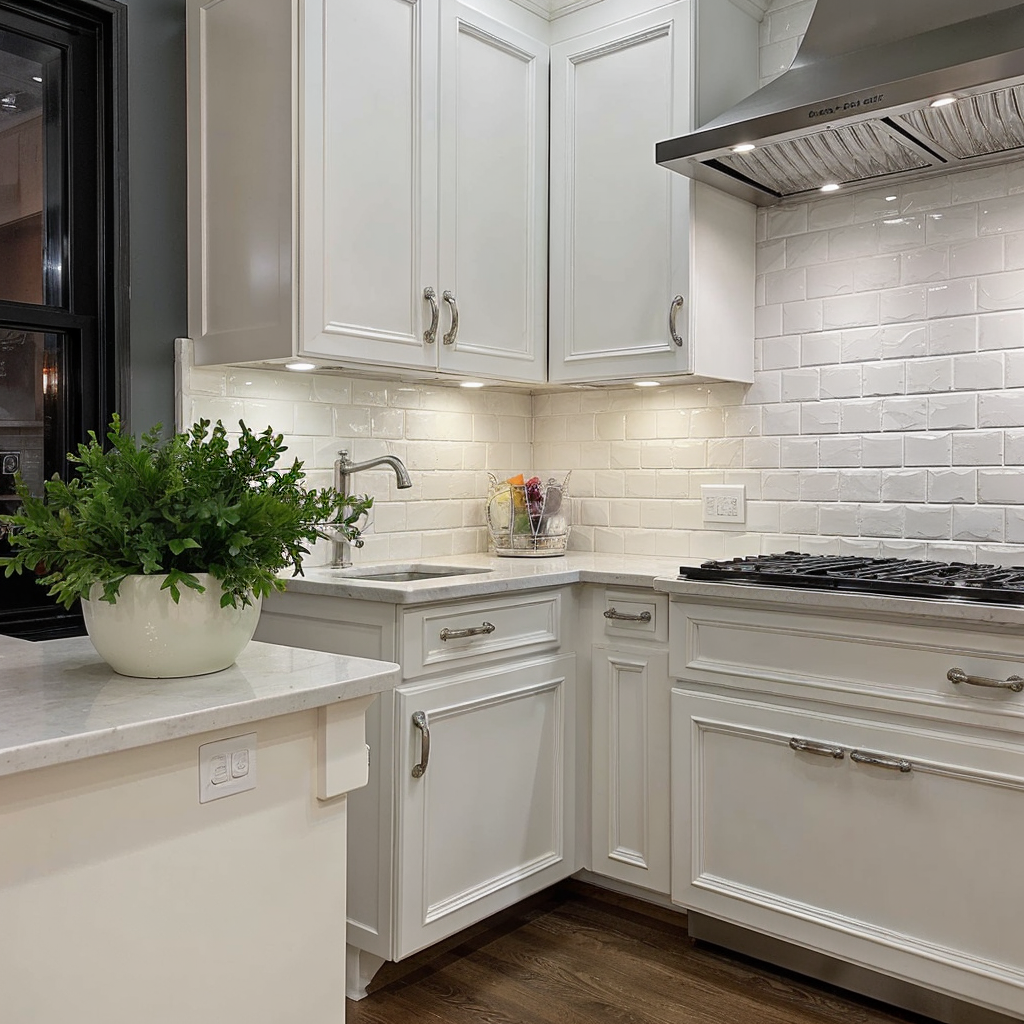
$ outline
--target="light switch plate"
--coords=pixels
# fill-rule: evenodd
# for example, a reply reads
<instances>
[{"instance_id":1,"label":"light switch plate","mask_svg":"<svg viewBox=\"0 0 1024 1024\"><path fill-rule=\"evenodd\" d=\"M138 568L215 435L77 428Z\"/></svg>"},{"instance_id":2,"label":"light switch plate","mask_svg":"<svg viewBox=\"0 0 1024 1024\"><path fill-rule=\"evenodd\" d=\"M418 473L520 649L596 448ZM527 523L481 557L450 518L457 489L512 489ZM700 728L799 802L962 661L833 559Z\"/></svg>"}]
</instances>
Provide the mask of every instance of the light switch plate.
<instances>
[{"instance_id":1,"label":"light switch plate","mask_svg":"<svg viewBox=\"0 0 1024 1024\"><path fill-rule=\"evenodd\" d=\"M204 803L241 792L254 789L256 785L256 732L199 745L199 802Z\"/></svg>"},{"instance_id":2,"label":"light switch plate","mask_svg":"<svg viewBox=\"0 0 1024 1024\"><path fill-rule=\"evenodd\" d=\"M742 524L746 522L745 501L745 485L701 485L701 497L704 522Z\"/></svg>"}]
</instances>

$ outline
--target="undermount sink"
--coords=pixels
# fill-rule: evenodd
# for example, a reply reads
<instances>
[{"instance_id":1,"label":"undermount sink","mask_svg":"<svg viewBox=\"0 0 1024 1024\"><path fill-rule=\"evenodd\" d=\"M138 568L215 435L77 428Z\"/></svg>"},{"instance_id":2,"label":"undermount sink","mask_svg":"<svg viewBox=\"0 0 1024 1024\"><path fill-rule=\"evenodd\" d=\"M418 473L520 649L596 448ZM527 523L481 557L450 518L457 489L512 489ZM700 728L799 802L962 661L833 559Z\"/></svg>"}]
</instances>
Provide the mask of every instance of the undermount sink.
<instances>
[{"instance_id":1,"label":"undermount sink","mask_svg":"<svg viewBox=\"0 0 1024 1024\"><path fill-rule=\"evenodd\" d=\"M342 578L364 580L376 582L410 582L492 572L491 568L419 564L390 564L384 565L353 566L333 570L332 574Z\"/></svg>"}]
</instances>

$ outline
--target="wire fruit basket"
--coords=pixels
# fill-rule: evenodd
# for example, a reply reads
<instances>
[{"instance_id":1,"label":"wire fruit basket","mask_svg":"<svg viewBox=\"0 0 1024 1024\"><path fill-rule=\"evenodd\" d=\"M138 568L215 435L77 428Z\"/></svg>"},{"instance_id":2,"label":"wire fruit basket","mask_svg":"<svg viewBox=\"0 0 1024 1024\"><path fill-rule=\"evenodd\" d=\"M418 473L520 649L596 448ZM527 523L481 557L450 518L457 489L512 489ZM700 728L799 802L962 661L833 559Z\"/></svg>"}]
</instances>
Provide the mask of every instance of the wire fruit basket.
<instances>
[{"instance_id":1,"label":"wire fruit basket","mask_svg":"<svg viewBox=\"0 0 1024 1024\"><path fill-rule=\"evenodd\" d=\"M525 557L547 557L565 555L570 528L570 506L567 487L570 473L560 480L550 476L545 483L537 474L526 480L521 474L502 481L489 472L489 488L486 506L487 523L496 554L500 556Z\"/></svg>"}]
</instances>

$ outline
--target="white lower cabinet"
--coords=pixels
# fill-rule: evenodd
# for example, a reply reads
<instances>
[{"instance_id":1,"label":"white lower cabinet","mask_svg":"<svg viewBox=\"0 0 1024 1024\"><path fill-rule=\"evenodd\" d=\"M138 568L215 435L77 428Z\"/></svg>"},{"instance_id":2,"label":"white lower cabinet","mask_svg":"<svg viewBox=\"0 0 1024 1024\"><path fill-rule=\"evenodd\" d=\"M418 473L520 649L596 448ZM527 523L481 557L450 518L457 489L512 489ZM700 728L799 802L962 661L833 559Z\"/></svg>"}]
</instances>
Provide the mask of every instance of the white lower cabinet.
<instances>
[{"instance_id":1,"label":"white lower cabinet","mask_svg":"<svg viewBox=\"0 0 1024 1024\"><path fill-rule=\"evenodd\" d=\"M597 646L592 649L592 869L595 873L667 895L669 891L670 860L669 849L669 718L670 696L667 652L620 646Z\"/></svg>"},{"instance_id":2,"label":"white lower cabinet","mask_svg":"<svg viewBox=\"0 0 1024 1024\"><path fill-rule=\"evenodd\" d=\"M369 980L385 960L399 960L574 873L579 867L576 852L576 720L575 593L570 587L431 604L406 606L298 593L277 594L266 602L256 638L358 656L397 660L403 667L403 685L379 698L366 714L370 762L368 785L349 798L348 995L360 999Z\"/></svg>"},{"instance_id":3,"label":"white lower cabinet","mask_svg":"<svg viewBox=\"0 0 1024 1024\"><path fill-rule=\"evenodd\" d=\"M666 596L642 590L593 588L590 635L597 641L591 648L591 868L594 873L668 896L670 869L670 685L668 667Z\"/></svg>"},{"instance_id":4,"label":"white lower cabinet","mask_svg":"<svg viewBox=\"0 0 1024 1024\"><path fill-rule=\"evenodd\" d=\"M395 701L398 842L395 869L398 897L394 951L398 960L572 873L574 746L574 656L551 657L448 681L400 688Z\"/></svg>"},{"instance_id":5,"label":"white lower cabinet","mask_svg":"<svg viewBox=\"0 0 1024 1024\"><path fill-rule=\"evenodd\" d=\"M679 605L679 651L672 694L672 899L687 909L956 998L1016 1016L1024 1015L1024 878L1013 859L1024 844L1024 730L1016 693L978 687L978 696L945 680L952 664L1003 679L1016 663L1001 660L1014 645L1013 637L911 622L875 621L699 604ZM914 671L911 642L928 638ZM730 633L728 645L714 643L719 633Z\"/></svg>"}]
</instances>

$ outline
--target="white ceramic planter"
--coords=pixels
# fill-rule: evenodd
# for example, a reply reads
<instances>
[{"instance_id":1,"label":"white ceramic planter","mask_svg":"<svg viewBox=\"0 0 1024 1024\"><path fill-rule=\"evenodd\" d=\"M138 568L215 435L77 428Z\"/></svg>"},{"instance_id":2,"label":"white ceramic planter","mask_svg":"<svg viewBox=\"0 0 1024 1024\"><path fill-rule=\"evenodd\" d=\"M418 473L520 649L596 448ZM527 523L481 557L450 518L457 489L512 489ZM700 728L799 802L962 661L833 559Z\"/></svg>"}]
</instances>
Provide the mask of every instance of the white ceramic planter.
<instances>
[{"instance_id":1,"label":"white ceramic planter","mask_svg":"<svg viewBox=\"0 0 1024 1024\"><path fill-rule=\"evenodd\" d=\"M101 601L102 587L96 583L82 605L86 629L99 654L119 674L151 678L169 678L208 674L229 667L252 638L259 616L262 602L258 599L246 607L220 607L222 589L218 580L208 574L195 574L206 589L202 594L180 586L180 600L176 605L168 592L160 589L166 575L131 575L122 582L116 604Z\"/></svg>"}]
</instances>

